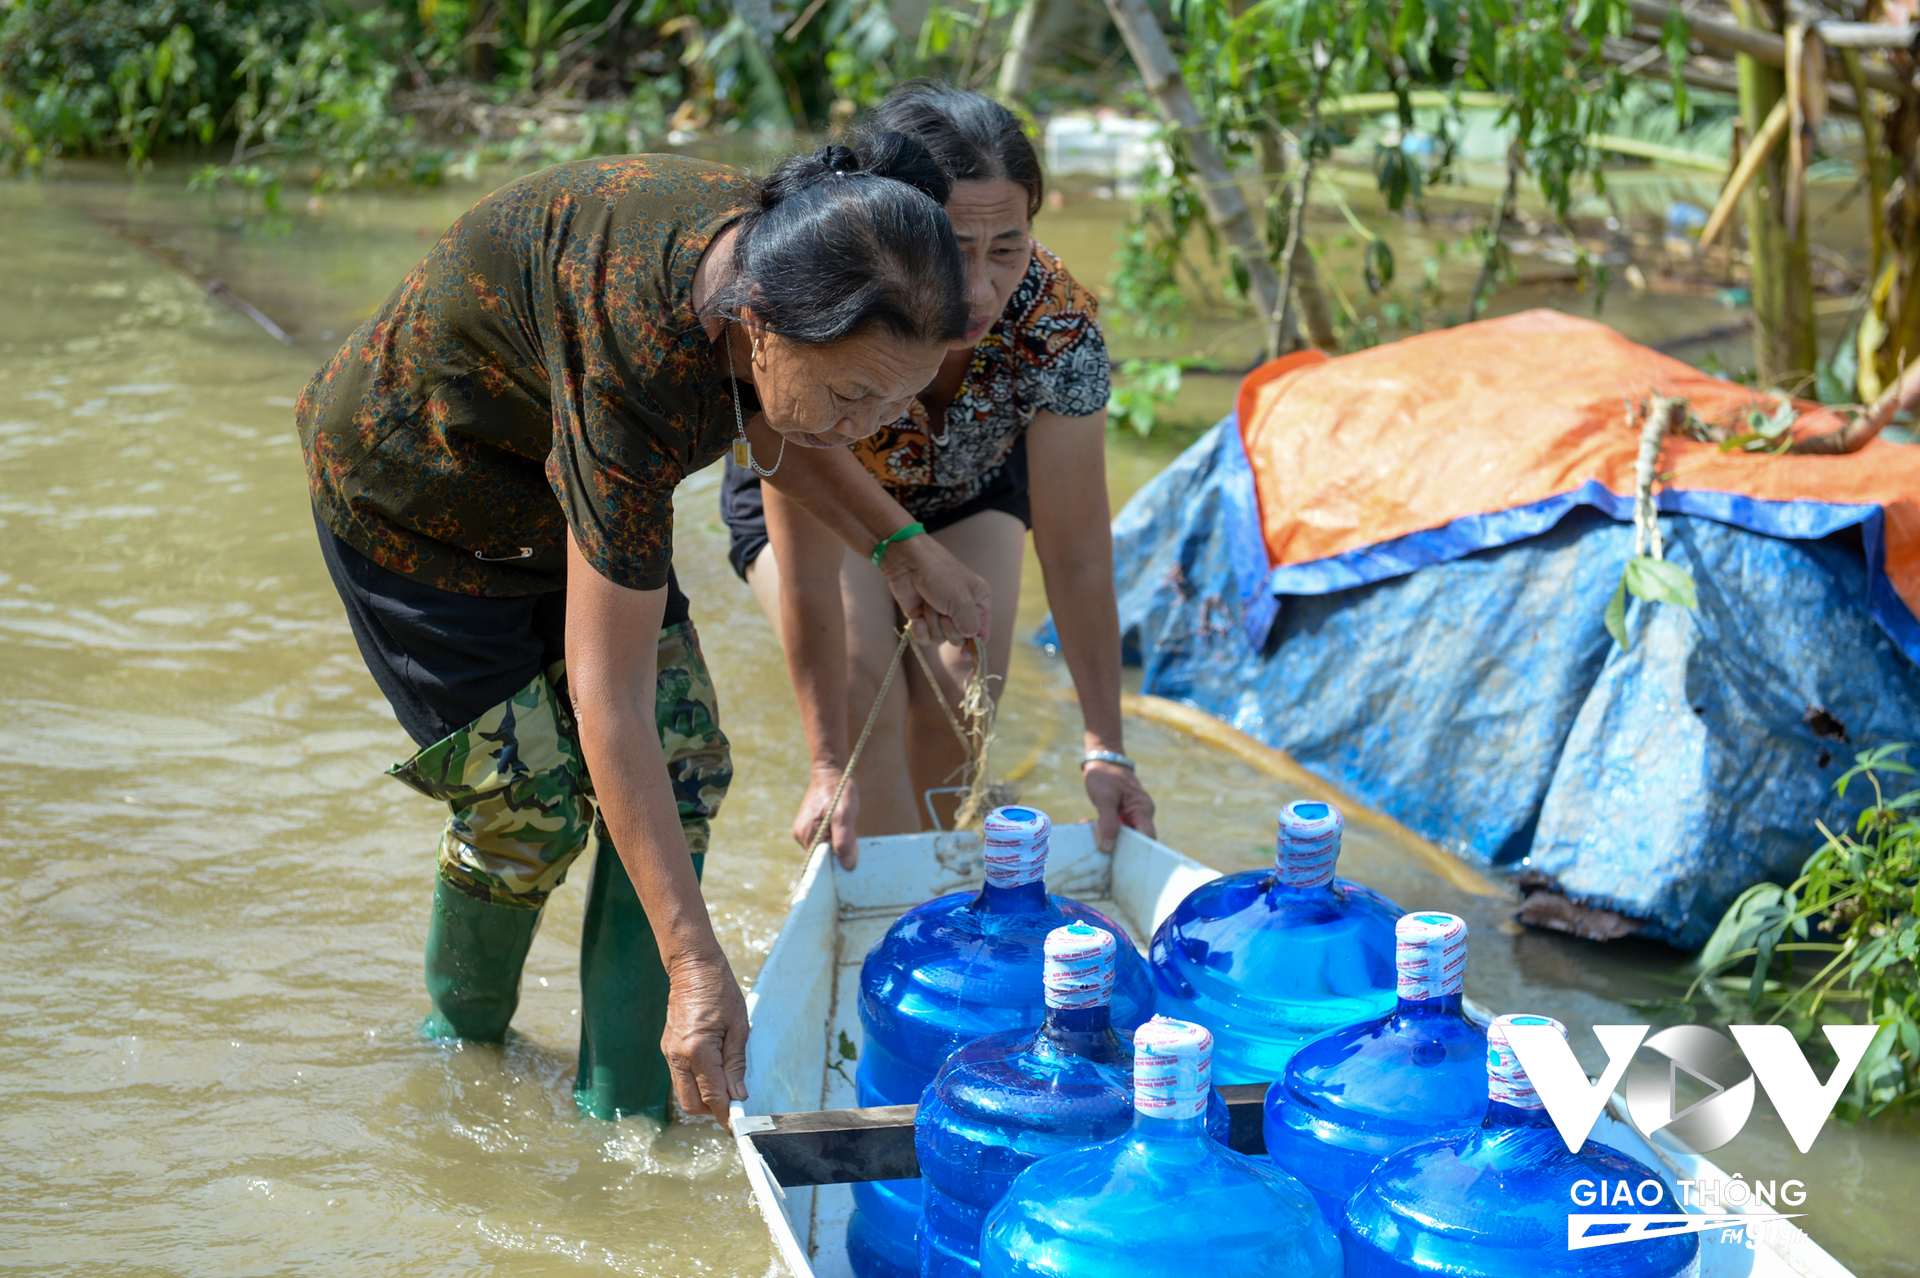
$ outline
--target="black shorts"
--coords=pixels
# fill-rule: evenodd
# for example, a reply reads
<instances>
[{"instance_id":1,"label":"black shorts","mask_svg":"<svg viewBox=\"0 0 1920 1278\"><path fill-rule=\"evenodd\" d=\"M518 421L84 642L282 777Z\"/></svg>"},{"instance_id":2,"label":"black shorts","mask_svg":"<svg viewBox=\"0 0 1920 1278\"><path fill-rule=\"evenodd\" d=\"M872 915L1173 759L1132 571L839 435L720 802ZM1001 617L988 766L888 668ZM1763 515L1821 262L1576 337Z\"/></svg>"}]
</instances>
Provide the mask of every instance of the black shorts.
<instances>
[{"instance_id":1,"label":"black shorts","mask_svg":"<svg viewBox=\"0 0 1920 1278\"><path fill-rule=\"evenodd\" d=\"M402 727L423 749L464 727L530 683L534 676L565 655L565 591L510 597L471 596L443 590L381 567L331 531L315 512L320 547L360 651L375 682L388 699ZM688 619L689 604L670 568L663 629Z\"/></svg>"},{"instance_id":2,"label":"black shorts","mask_svg":"<svg viewBox=\"0 0 1920 1278\"><path fill-rule=\"evenodd\" d=\"M769 543L760 475L736 465L727 456L719 497L721 517L730 531L729 560L736 575L745 581L748 568ZM1015 516L1027 530L1032 528L1030 495L1026 480L1025 438L1023 434L987 489L967 503L936 514L917 516L929 532L937 532L983 511L996 510Z\"/></svg>"}]
</instances>

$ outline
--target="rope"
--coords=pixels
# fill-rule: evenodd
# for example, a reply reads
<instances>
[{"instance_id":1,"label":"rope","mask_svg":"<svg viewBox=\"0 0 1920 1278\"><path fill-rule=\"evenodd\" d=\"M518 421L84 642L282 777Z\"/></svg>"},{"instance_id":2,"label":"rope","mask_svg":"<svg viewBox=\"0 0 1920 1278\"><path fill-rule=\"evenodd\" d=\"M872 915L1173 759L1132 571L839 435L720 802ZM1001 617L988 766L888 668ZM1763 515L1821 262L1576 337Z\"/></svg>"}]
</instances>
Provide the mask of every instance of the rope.
<instances>
[{"instance_id":1,"label":"rope","mask_svg":"<svg viewBox=\"0 0 1920 1278\"><path fill-rule=\"evenodd\" d=\"M1686 400L1666 397L1655 393L1650 396L1646 405L1635 469L1636 489L1634 512L1634 552L1636 556L1649 555L1655 559L1664 559L1662 539L1653 489L1665 435L1672 429L1676 418L1684 424L1687 410ZM1629 406L1629 424L1634 405Z\"/></svg>"},{"instance_id":2,"label":"rope","mask_svg":"<svg viewBox=\"0 0 1920 1278\"><path fill-rule=\"evenodd\" d=\"M924 653L916 644L913 651L926 677L939 699L940 706L962 747L968 754L970 763L974 751L973 742L939 692L940 686L930 663ZM970 641L976 646L976 675L979 668L980 658L977 648L978 639ZM963 691L963 708L965 705L965 695Z\"/></svg>"},{"instance_id":3,"label":"rope","mask_svg":"<svg viewBox=\"0 0 1920 1278\"><path fill-rule=\"evenodd\" d=\"M974 725L971 736L945 700L929 660L913 640L910 626L901 627L900 638L870 713L854 746L832 799L815 828L808 846L817 848L824 840L901 665L904 654L911 649L918 660L949 723L969 758L966 765L969 789L956 815L956 828L966 828L983 820L988 811L1015 800L1017 793L1009 783L989 781L986 767L987 753L993 741L994 702L987 688L986 654L978 637L970 640L975 666L962 695L961 712Z\"/></svg>"},{"instance_id":4,"label":"rope","mask_svg":"<svg viewBox=\"0 0 1920 1278\"><path fill-rule=\"evenodd\" d=\"M974 668L961 697L960 712L971 724L971 732L962 727L952 708L947 705L930 663L917 644L913 650L943 711L967 755L965 775L968 790L955 814L955 828L966 829L982 823L987 812L1016 800L1018 791L1008 783L991 781L987 769L987 757L994 739L995 705L988 686L987 661L983 644L976 636L969 641L974 657Z\"/></svg>"},{"instance_id":5,"label":"rope","mask_svg":"<svg viewBox=\"0 0 1920 1278\"><path fill-rule=\"evenodd\" d=\"M869 716L856 742L830 804L822 816L809 843L809 848L817 848L823 841L854 772L854 768L872 732L892 683L900 667L902 658L911 641L911 628L902 627L901 641L892 658Z\"/></svg>"}]
</instances>

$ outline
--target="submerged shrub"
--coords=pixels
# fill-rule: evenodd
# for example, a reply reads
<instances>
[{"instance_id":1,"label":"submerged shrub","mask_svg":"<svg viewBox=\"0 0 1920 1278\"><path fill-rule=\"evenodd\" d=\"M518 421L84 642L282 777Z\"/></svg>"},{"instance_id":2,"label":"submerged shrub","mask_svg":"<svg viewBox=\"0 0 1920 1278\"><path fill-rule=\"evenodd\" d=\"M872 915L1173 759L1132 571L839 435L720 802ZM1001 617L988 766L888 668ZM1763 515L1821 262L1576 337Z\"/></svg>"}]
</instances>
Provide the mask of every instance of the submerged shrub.
<instances>
[{"instance_id":1,"label":"submerged shrub","mask_svg":"<svg viewBox=\"0 0 1920 1278\"><path fill-rule=\"evenodd\" d=\"M1920 775L1903 757L1911 746L1895 743L1861 753L1835 786L1840 795L1862 780L1873 796L1849 830L1819 830L1826 839L1789 886L1763 882L1749 889L1730 907L1700 956L1701 974L1686 1001L1704 997L1718 1020L1756 1020L1787 1025L1810 1052L1823 1050L1814 1029L1821 1024L1874 1024L1881 1028L1835 1113L1848 1122L1920 1103L1920 787L1894 794L1881 781Z\"/></svg>"},{"instance_id":2,"label":"submerged shrub","mask_svg":"<svg viewBox=\"0 0 1920 1278\"><path fill-rule=\"evenodd\" d=\"M36 164L63 154L123 154L142 159L163 146L207 146L228 127L226 122L245 87L234 75L256 42L296 47L322 15L321 0L15 0L0 8L0 147L0 158L15 166Z\"/></svg>"}]
</instances>

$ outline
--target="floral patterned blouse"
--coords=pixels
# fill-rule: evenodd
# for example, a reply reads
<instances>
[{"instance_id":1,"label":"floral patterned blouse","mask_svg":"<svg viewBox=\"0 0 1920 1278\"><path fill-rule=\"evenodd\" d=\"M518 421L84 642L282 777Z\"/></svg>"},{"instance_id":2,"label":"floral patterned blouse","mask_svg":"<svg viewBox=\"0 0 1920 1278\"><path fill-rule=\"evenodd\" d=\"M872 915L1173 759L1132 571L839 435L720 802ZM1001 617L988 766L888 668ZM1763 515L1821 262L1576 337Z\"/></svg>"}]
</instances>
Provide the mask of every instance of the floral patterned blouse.
<instances>
[{"instance_id":1,"label":"floral patterned blouse","mask_svg":"<svg viewBox=\"0 0 1920 1278\"><path fill-rule=\"evenodd\" d=\"M719 458L736 432L727 376L691 306L692 275L704 249L746 207L751 181L732 169L675 156L628 156L563 164L510 182L464 215L306 387L295 409L314 505L327 526L382 567L460 594L508 597L564 589L566 529L594 568L610 581L636 590L663 586L672 558L672 492L682 478Z\"/></svg>"},{"instance_id":2,"label":"floral patterned blouse","mask_svg":"<svg viewBox=\"0 0 1920 1278\"><path fill-rule=\"evenodd\" d=\"M948 408L944 432L932 432L925 406L916 400L909 416L852 446L858 458L917 520L930 520L999 491L1025 491L1025 430L1040 411L1078 418L1102 411L1108 402L1110 366L1094 295L1076 282L1052 253L1035 241L1026 272L1000 318L977 345L964 382Z\"/></svg>"}]
</instances>

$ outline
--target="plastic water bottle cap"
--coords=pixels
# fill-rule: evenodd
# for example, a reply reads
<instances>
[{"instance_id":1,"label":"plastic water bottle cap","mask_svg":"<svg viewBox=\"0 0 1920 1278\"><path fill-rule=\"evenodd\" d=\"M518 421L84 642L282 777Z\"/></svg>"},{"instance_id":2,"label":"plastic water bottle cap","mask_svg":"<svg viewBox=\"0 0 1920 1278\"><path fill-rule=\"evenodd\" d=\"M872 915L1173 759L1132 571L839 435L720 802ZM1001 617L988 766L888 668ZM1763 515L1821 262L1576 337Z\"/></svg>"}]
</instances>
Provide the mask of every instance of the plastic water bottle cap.
<instances>
[{"instance_id":1,"label":"plastic water bottle cap","mask_svg":"<svg viewBox=\"0 0 1920 1278\"><path fill-rule=\"evenodd\" d=\"M1180 1120L1199 1118L1205 1111L1211 1084L1212 1035L1198 1024L1155 1015L1135 1032L1134 1043L1134 1100L1136 1112L1149 1117Z\"/></svg>"},{"instance_id":2,"label":"plastic water bottle cap","mask_svg":"<svg viewBox=\"0 0 1920 1278\"><path fill-rule=\"evenodd\" d=\"M1508 1024L1527 1025L1551 1025L1565 1038L1567 1034L1566 1026L1553 1018L1524 1014L1497 1016L1488 1028L1488 1092L1490 1100L1523 1109L1541 1109L1545 1106L1533 1087L1510 1044L1506 1028Z\"/></svg>"},{"instance_id":3,"label":"plastic water bottle cap","mask_svg":"<svg viewBox=\"0 0 1920 1278\"><path fill-rule=\"evenodd\" d=\"M1051 825L1046 814L1035 809L1021 806L1005 806L993 810L984 820L984 859L986 880L993 885L1005 889L1043 880Z\"/></svg>"},{"instance_id":4,"label":"plastic water bottle cap","mask_svg":"<svg viewBox=\"0 0 1920 1278\"><path fill-rule=\"evenodd\" d=\"M1402 999L1421 1001L1458 994L1463 986L1468 928L1463 918L1444 912L1420 912L1401 916L1396 925L1396 960L1398 997Z\"/></svg>"},{"instance_id":5,"label":"plastic water bottle cap","mask_svg":"<svg viewBox=\"0 0 1920 1278\"><path fill-rule=\"evenodd\" d=\"M1279 812L1276 862L1282 884L1293 887L1306 888L1323 886L1333 880L1345 820L1338 809L1325 802L1307 800L1288 803Z\"/></svg>"},{"instance_id":6,"label":"plastic water bottle cap","mask_svg":"<svg viewBox=\"0 0 1920 1278\"><path fill-rule=\"evenodd\" d=\"M1077 922L1050 932L1044 942L1043 979L1046 1005L1050 1008L1073 1009L1103 1006L1111 1004L1115 982L1116 939L1107 930Z\"/></svg>"}]
</instances>

